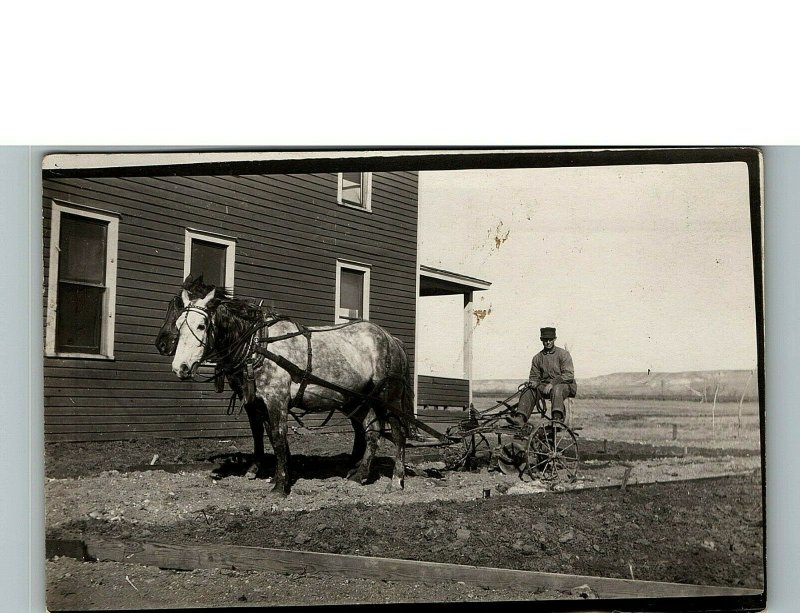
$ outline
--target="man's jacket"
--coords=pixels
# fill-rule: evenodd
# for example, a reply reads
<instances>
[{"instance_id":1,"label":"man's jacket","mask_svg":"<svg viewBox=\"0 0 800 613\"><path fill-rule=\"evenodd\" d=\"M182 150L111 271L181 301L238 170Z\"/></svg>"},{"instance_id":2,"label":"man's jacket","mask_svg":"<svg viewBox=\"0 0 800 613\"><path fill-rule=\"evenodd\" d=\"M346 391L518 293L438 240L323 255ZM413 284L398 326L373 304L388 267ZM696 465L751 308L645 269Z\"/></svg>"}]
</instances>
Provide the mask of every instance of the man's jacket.
<instances>
[{"instance_id":1,"label":"man's jacket","mask_svg":"<svg viewBox=\"0 0 800 613\"><path fill-rule=\"evenodd\" d=\"M535 386L541 384L550 384L555 385L561 383L574 383L574 369L572 359L568 351L559 347L554 347L552 351L547 353L543 350L536 354L533 358L529 378L529 382Z\"/></svg>"}]
</instances>

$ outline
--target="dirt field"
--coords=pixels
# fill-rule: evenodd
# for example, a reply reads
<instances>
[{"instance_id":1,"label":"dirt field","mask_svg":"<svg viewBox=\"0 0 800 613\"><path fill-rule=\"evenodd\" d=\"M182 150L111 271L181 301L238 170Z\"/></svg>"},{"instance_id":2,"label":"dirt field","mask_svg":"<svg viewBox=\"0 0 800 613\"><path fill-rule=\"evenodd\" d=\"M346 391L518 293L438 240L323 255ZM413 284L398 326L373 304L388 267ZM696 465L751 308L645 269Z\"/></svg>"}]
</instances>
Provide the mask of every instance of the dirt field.
<instances>
[{"instance_id":1,"label":"dirt field","mask_svg":"<svg viewBox=\"0 0 800 613\"><path fill-rule=\"evenodd\" d=\"M690 446L709 448L760 451L759 420L758 402L743 402L741 409L741 428L739 428L739 404L732 402L708 402L611 399L580 399L574 402L573 418L583 437L590 440L608 440L659 445ZM477 395L474 403L476 408L483 409L493 405L498 398ZM676 438L672 439L674 425Z\"/></svg>"},{"instance_id":2,"label":"dirt field","mask_svg":"<svg viewBox=\"0 0 800 613\"><path fill-rule=\"evenodd\" d=\"M46 451L47 538L102 538L169 543L219 543L418 560L585 575L757 588L763 587L760 459L756 435L737 432L737 444L723 445L720 434L706 446L696 445L706 428L685 403L653 416L654 406L640 406L641 420L627 420L639 431L626 442L613 439L615 415L632 413L635 407L576 406L575 422L582 425L580 479L573 485L555 488L482 469L471 472L444 472L430 450L409 452L409 463L416 474L408 476L404 493L385 494L391 467L392 446L384 442L370 485L360 486L344 479L351 437L344 435L305 434L290 437L298 478L288 499L274 500L265 496L270 486L266 479L248 480L243 477L252 443L249 439L48 444ZM111 562L83 563L64 557L47 561L47 591L49 608L123 608L377 602L526 600L582 597L574 591L532 593L514 589L486 590L451 582L425 583L347 579L331 575L297 575L224 569L181 572ZM629 466L631 484L736 473L736 477L635 486L621 492L618 485ZM678 422L678 438L656 424ZM654 432L661 444L653 445Z\"/></svg>"}]
</instances>

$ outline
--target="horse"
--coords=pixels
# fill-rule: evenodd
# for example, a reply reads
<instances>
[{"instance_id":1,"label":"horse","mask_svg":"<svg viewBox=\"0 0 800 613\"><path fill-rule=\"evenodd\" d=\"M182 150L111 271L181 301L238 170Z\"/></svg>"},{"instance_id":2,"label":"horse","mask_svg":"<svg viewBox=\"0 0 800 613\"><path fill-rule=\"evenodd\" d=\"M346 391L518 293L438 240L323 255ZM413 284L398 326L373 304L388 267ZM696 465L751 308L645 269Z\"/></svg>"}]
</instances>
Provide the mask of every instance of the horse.
<instances>
[{"instance_id":1,"label":"horse","mask_svg":"<svg viewBox=\"0 0 800 613\"><path fill-rule=\"evenodd\" d=\"M223 289L200 284L193 287L209 290L203 297L193 297L185 286L169 307L174 310L181 306L174 323L178 335L171 369L181 381L194 380L200 363L214 360L218 377L223 374L244 404L254 441L255 470L260 471L264 458L263 434L266 429L275 454L276 464L271 495L286 496L290 491L289 452L287 433L289 412L313 413L342 411L350 419L356 434L352 455L357 464L348 474L348 478L361 484L368 482L371 464L386 425L390 426L395 452L393 474L386 491L402 490L404 486L406 439L413 429L414 393L409 361L402 342L375 323L359 320L333 326L307 328L291 319L229 295ZM170 349L169 329L162 341L162 348Z\"/></svg>"},{"instance_id":2,"label":"horse","mask_svg":"<svg viewBox=\"0 0 800 613\"><path fill-rule=\"evenodd\" d=\"M176 324L177 317L183 309L183 302L180 294L173 297L169 303L164 322L159 330L155 341L155 345L160 354L166 356L174 356L178 341L178 330ZM204 296L214 288L221 299L224 295L221 289L217 290L213 286L204 284L202 274L194 277L190 274L184 281L181 288L189 293L190 297L198 298Z\"/></svg>"}]
</instances>

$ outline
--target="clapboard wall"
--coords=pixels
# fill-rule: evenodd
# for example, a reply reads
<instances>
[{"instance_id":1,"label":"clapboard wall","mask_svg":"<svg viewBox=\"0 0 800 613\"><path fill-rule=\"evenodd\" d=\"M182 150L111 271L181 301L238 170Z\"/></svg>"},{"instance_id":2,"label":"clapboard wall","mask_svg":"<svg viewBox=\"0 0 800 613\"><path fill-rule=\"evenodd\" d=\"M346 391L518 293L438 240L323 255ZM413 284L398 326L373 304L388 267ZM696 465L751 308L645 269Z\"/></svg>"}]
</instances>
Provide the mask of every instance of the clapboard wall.
<instances>
[{"instance_id":1,"label":"clapboard wall","mask_svg":"<svg viewBox=\"0 0 800 613\"><path fill-rule=\"evenodd\" d=\"M250 434L245 414L225 415L230 393L216 394L211 383L180 383L170 369L171 358L158 355L153 343L164 316L167 303L176 293L183 279L185 229L190 228L236 237L235 295L257 300L308 325L333 325L337 258L371 265L370 319L403 340L413 366L417 262L417 172L390 172L373 174L371 212L337 205L337 174L203 175L45 178L43 200L45 305L47 297L52 202L72 203L119 214L114 361L44 357L45 440L106 440L151 437L224 437ZM351 428L340 419L333 426ZM305 424L312 426L320 420L308 419Z\"/></svg>"},{"instance_id":2,"label":"clapboard wall","mask_svg":"<svg viewBox=\"0 0 800 613\"><path fill-rule=\"evenodd\" d=\"M457 407L466 408L469 404L469 381L465 379L419 375L418 379L417 404L426 407Z\"/></svg>"}]
</instances>

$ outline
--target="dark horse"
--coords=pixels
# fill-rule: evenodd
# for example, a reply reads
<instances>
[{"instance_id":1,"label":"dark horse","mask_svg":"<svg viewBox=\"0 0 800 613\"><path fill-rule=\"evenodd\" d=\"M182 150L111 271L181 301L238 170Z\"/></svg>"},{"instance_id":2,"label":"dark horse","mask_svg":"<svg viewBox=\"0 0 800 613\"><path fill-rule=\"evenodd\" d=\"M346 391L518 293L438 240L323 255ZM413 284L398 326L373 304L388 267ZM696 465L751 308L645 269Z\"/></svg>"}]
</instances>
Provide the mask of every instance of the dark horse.
<instances>
[{"instance_id":1,"label":"dark horse","mask_svg":"<svg viewBox=\"0 0 800 613\"><path fill-rule=\"evenodd\" d=\"M391 427L391 436L396 448L393 475L388 489L403 489L406 435L413 420L413 388L408 358L401 342L380 327L368 321L358 321L335 326L308 328L245 301L229 297L223 290L188 279L181 294L172 300L156 344L163 354L174 354L173 371L181 380L192 380L201 362L214 360L218 377L223 375L244 403L254 440L255 471L262 465L264 457L263 433L266 427L276 458L273 493L288 495L290 483L288 461L287 423L290 410L305 413L342 411L349 417L356 433L352 457L358 462L348 477L363 484L367 481L380 436L387 424Z\"/></svg>"}]
</instances>

